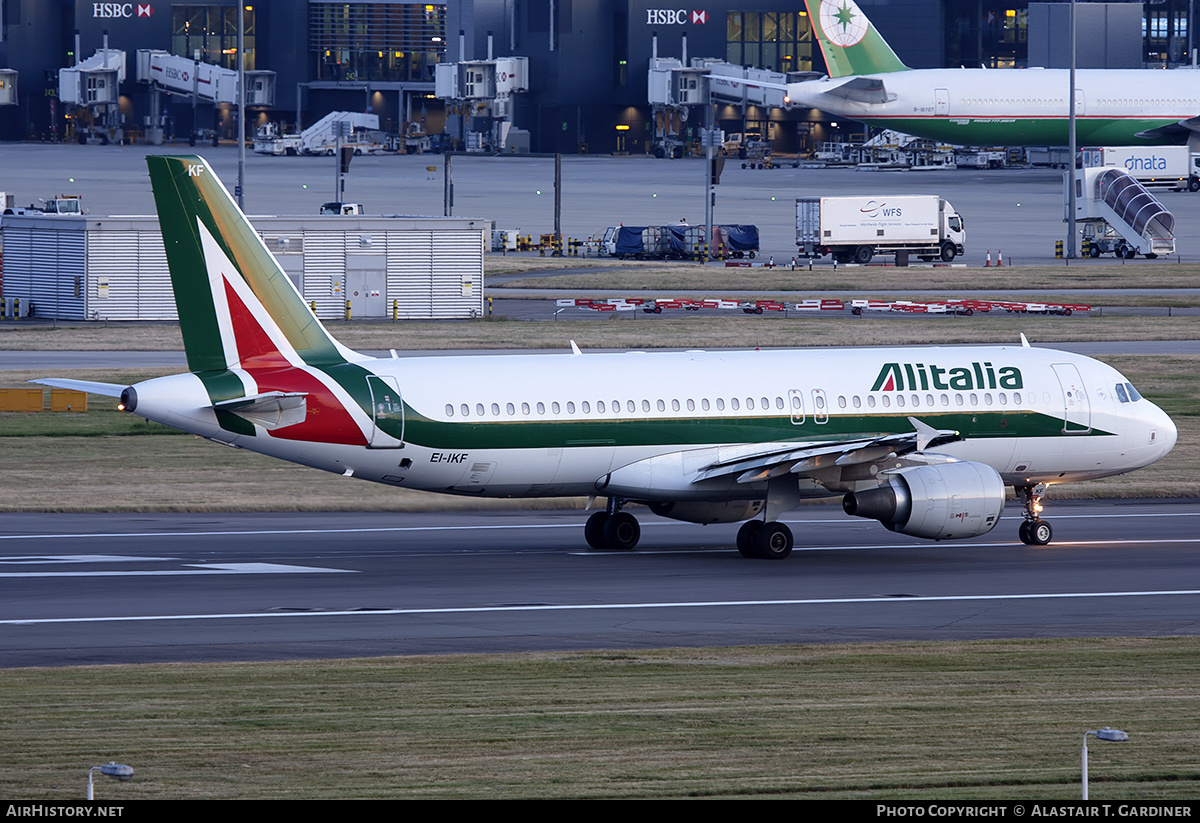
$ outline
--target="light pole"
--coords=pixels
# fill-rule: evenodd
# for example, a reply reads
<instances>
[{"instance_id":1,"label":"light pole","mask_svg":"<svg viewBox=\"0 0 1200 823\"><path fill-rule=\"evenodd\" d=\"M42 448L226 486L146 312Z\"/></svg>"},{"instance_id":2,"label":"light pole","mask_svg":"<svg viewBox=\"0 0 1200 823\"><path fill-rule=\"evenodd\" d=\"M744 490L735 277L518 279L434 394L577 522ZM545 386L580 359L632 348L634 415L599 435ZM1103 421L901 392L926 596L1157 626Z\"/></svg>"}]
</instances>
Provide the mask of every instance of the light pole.
<instances>
[{"instance_id":1,"label":"light pole","mask_svg":"<svg viewBox=\"0 0 1200 823\"><path fill-rule=\"evenodd\" d=\"M123 782L129 781L132 777L135 771L130 766L122 764L116 764L113 760L110 763L105 765L91 767L88 772L87 793L87 800L94 800L93 775L97 770L113 779Z\"/></svg>"},{"instance_id":2,"label":"light pole","mask_svg":"<svg viewBox=\"0 0 1200 823\"><path fill-rule=\"evenodd\" d=\"M1068 259L1076 257L1077 240L1076 235L1076 134L1076 9L1075 0L1071 0L1069 9L1070 51L1069 94L1068 104L1069 110L1068 124L1069 130L1069 167L1068 200L1068 234L1066 246L1066 255Z\"/></svg>"},{"instance_id":3,"label":"light pole","mask_svg":"<svg viewBox=\"0 0 1200 823\"><path fill-rule=\"evenodd\" d=\"M1125 742L1130 738L1126 732L1106 727L1102 729L1085 732L1083 739L1082 752L1082 800L1088 800L1088 770L1087 739L1089 735L1094 735L1099 740L1115 742Z\"/></svg>"}]
</instances>

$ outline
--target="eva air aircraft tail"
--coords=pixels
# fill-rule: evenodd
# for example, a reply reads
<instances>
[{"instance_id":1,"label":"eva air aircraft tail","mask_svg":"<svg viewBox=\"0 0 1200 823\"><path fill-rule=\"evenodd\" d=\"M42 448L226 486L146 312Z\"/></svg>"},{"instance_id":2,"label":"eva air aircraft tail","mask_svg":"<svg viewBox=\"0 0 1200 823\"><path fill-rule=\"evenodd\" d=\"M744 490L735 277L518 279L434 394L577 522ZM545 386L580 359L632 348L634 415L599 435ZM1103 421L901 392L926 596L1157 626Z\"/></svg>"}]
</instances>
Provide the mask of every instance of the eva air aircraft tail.
<instances>
[{"instance_id":1,"label":"eva air aircraft tail","mask_svg":"<svg viewBox=\"0 0 1200 823\"><path fill-rule=\"evenodd\" d=\"M813 31L825 60L829 77L837 78L855 75L892 72L908 70L853 0L805 0ZM814 5L818 8L814 14Z\"/></svg>"},{"instance_id":2,"label":"eva air aircraft tail","mask_svg":"<svg viewBox=\"0 0 1200 823\"><path fill-rule=\"evenodd\" d=\"M587 519L583 537L595 550L630 551L641 537L633 503L664 517L695 523L742 522L735 546L745 557L777 559L790 555L794 537L779 517L806 498L841 496L846 513L878 520L891 530L927 539L968 538L988 533L1000 520L1008 484L1016 488L1025 510L1019 535L1025 543L1049 543L1052 529L1039 515L1047 485L1124 473L1157 461L1173 447L1177 431L1168 417L1111 367L1085 357L1027 346L600 353L514 354L372 358L341 346L317 320L202 157L147 158L190 371L126 386L56 378L37 381L121 398L125 410L203 437L353 478L426 491L484 497L590 496L607 502Z\"/></svg>"}]
</instances>

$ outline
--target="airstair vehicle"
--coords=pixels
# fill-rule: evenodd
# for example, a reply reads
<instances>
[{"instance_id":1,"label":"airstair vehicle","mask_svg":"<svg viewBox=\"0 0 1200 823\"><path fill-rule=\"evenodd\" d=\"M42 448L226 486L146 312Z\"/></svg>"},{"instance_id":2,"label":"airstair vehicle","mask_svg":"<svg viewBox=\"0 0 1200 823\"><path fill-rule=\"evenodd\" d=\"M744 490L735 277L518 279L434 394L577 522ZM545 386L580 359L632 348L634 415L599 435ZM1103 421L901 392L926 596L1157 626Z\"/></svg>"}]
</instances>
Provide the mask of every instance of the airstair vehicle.
<instances>
[{"instance_id":1,"label":"airstair vehicle","mask_svg":"<svg viewBox=\"0 0 1200 823\"><path fill-rule=\"evenodd\" d=\"M1150 259L1175 252L1174 215L1152 194L1133 177L1122 169L1110 167L1076 169L1073 177L1064 175L1064 180L1074 180L1076 199L1075 220L1081 224L1084 239L1090 241L1089 253L1093 258L1107 252L1129 259L1141 254Z\"/></svg>"},{"instance_id":2,"label":"airstair vehicle","mask_svg":"<svg viewBox=\"0 0 1200 823\"><path fill-rule=\"evenodd\" d=\"M367 132L379 130L379 115L354 112L337 111L329 113L301 133L300 150L303 154L333 155L337 139L335 133L335 122L349 122L354 136L342 137L342 146L355 147L355 153L383 150L384 146Z\"/></svg>"}]
</instances>

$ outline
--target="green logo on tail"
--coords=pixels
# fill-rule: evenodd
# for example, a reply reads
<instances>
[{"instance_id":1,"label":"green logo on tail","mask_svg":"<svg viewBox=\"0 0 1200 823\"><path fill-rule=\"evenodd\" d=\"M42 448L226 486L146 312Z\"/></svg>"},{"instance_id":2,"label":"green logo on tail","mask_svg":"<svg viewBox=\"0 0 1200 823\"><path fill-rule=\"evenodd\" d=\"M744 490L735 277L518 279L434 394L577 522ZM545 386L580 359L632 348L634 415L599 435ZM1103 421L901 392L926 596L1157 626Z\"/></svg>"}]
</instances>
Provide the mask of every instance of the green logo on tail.
<instances>
[{"instance_id":1,"label":"green logo on tail","mask_svg":"<svg viewBox=\"0 0 1200 823\"><path fill-rule=\"evenodd\" d=\"M821 48L831 78L859 75L908 70L871 24L869 20L853 0L805 0L814 31ZM819 3L817 14L812 13L813 3Z\"/></svg>"}]
</instances>

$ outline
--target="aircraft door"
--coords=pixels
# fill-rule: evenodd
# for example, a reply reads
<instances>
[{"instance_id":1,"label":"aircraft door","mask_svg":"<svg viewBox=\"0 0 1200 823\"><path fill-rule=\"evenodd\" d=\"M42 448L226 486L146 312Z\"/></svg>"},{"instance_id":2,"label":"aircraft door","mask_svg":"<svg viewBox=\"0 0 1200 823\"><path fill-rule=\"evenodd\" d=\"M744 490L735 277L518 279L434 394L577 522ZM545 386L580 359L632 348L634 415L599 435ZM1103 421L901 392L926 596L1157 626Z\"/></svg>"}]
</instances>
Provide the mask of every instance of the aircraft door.
<instances>
[{"instance_id":1,"label":"aircraft door","mask_svg":"<svg viewBox=\"0 0 1200 823\"><path fill-rule=\"evenodd\" d=\"M938 116L945 116L949 115L949 94L947 89L934 89L935 99L935 114Z\"/></svg>"},{"instance_id":2,"label":"aircraft door","mask_svg":"<svg viewBox=\"0 0 1200 823\"><path fill-rule=\"evenodd\" d=\"M370 375L366 378L371 393L373 428L369 448L403 448L404 415L402 399L396 378Z\"/></svg>"},{"instance_id":3,"label":"aircraft door","mask_svg":"<svg viewBox=\"0 0 1200 823\"><path fill-rule=\"evenodd\" d=\"M827 423L829 411L827 399L823 389L815 388L810 391L810 398L807 406L813 423L820 425ZM791 420L794 425L803 425L806 421L806 413L805 390L791 389L789 393L789 403L791 411Z\"/></svg>"},{"instance_id":4,"label":"aircraft door","mask_svg":"<svg viewBox=\"0 0 1200 823\"><path fill-rule=\"evenodd\" d=\"M1081 376L1077 368L1072 364L1051 364L1062 389L1064 408L1064 419L1063 432L1068 434L1073 433L1085 433L1091 431L1090 416L1090 402Z\"/></svg>"},{"instance_id":5,"label":"aircraft door","mask_svg":"<svg viewBox=\"0 0 1200 823\"><path fill-rule=\"evenodd\" d=\"M1075 104L1075 113L1076 117L1085 116L1086 110L1084 90L1078 88L1076 89Z\"/></svg>"},{"instance_id":6,"label":"aircraft door","mask_svg":"<svg viewBox=\"0 0 1200 823\"><path fill-rule=\"evenodd\" d=\"M792 389L789 392L789 404L791 411L791 421L793 425L802 425L805 421L804 396L802 390Z\"/></svg>"},{"instance_id":7,"label":"aircraft door","mask_svg":"<svg viewBox=\"0 0 1200 823\"><path fill-rule=\"evenodd\" d=\"M812 414L814 422L818 424L827 424L829 411L826 396L823 389L811 389L813 411Z\"/></svg>"}]
</instances>

